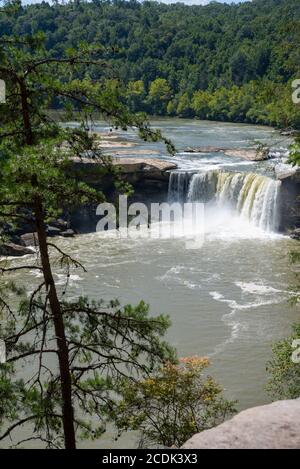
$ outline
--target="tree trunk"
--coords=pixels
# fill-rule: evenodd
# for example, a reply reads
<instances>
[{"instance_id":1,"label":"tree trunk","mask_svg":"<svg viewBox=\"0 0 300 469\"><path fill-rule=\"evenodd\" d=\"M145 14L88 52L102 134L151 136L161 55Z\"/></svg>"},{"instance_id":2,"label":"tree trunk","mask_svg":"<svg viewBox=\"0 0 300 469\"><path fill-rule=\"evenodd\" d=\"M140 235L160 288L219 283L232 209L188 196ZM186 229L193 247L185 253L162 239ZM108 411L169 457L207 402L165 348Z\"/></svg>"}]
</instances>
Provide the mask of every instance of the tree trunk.
<instances>
[{"instance_id":1,"label":"tree trunk","mask_svg":"<svg viewBox=\"0 0 300 469\"><path fill-rule=\"evenodd\" d=\"M69 353L68 346L65 334L65 330L62 312L55 285L50 264L43 210L41 200L37 197L35 204L35 210L36 226L38 237L41 260L44 278L48 294L50 306L52 312L57 343L61 386L61 392L63 404L63 425L65 444L65 449L76 449L76 443L74 425L74 413L72 403L72 388L69 364Z\"/></svg>"},{"instance_id":2,"label":"tree trunk","mask_svg":"<svg viewBox=\"0 0 300 469\"><path fill-rule=\"evenodd\" d=\"M27 145L33 145L34 142L30 117L27 88L24 80L22 79L18 80L19 84L21 97L22 113L24 127L25 133L25 141Z\"/></svg>"}]
</instances>

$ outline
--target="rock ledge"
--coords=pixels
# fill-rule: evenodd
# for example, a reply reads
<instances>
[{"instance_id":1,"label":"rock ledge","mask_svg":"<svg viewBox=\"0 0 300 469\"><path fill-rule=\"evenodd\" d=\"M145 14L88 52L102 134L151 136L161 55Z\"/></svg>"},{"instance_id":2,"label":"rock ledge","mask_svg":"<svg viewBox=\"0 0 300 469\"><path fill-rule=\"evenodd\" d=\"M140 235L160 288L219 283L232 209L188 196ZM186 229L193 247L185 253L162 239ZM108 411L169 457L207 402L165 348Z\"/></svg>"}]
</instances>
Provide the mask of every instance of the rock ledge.
<instances>
[{"instance_id":1,"label":"rock ledge","mask_svg":"<svg viewBox=\"0 0 300 469\"><path fill-rule=\"evenodd\" d=\"M230 420L214 428L195 435L182 446L186 449L300 449L300 399L292 400L278 401L271 404L258 407L251 408L241 412Z\"/></svg>"}]
</instances>

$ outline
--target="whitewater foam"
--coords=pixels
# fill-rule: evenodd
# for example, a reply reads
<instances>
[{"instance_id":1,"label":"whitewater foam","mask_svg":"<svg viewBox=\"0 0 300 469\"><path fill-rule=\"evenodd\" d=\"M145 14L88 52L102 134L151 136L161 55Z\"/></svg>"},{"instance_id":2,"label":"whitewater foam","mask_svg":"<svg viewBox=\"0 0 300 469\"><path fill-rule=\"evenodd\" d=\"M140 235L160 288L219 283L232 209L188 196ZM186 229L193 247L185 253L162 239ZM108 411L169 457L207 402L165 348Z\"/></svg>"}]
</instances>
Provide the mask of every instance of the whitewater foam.
<instances>
[{"instance_id":1,"label":"whitewater foam","mask_svg":"<svg viewBox=\"0 0 300 469\"><path fill-rule=\"evenodd\" d=\"M279 225L279 218L278 214L280 186L281 182L259 174L253 173L225 172L227 171L212 170L214 171L204 171L196 173L180 172L172 172L170 176L169 189L169 200L196 202L201 202L206 204L213 217L225 211L231 225L231 219L240 224L237 231L241 228L245 227L245 222L248 223L247 230L252 226L259 230L254 233L250 233L259 237L264 233L277 233ZM242 236L246 232L242 228L241 232ZM228 220L225 226L228 225Z\"/></svg>"},{"instance_id":2,"label":"whitewater foam","mask_svg":"<svg viewBox=\"0 0 300 469\"><path fill-rule=\"evenodd\" d=\"M285 293L283 292L285 291L274 288L273 287L261 284L257 284L253 282L235 282L235 285L239 287L243 292L251 294L266 295L281 293Z\"/></svg>"}]
</instances>

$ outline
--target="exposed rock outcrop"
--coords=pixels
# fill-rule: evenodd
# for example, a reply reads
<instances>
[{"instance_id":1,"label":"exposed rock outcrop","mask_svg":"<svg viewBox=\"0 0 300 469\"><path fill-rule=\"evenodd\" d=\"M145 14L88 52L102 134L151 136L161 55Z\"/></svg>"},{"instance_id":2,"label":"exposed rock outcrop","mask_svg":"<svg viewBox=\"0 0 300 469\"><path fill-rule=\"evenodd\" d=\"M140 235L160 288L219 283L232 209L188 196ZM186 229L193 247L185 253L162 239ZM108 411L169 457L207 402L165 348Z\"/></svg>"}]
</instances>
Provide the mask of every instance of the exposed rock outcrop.
<instances>
[{"instance_id":1,"label":"exposed rock outcrop","mask_svg":"<svg viewBox=\"0 0 300 469\"><path fill-rule=\"evenodd\" d=\"M286 232L300 227L300 171L287 164L280 164L275 167L276 178L281 181L280 197L281 201L280 213L281 215L281 231Z\"/></svg>"},{"instance_id":2,"label":"exposed rock outcrop","mask_svg":"<svg viewBox=\"0 0 300 469\"><path fill-rule=\"evenodd\" d=\"M184 151L188 153L214 153L223 152L227 149L224 147L205 146L200 146L202 147L186 147Z\"/></svg>"},{"instance_id":3,"label":"exposed rock outcrop","mask_svg":"<svg viewBox=\"0 0 300 469\"><path fill-rule=\"evenodd\" d=\"M176 164L165 160L149 158L120 158L114 157L111 162L120 168L121 176L125 181L130 183L134 188L134 195L130 201L146 202L161 202L167 199L169 176L168 171L177 168ZM76 232L83 233L93 232L99 219L96 215L96 205L89 205L85 207L74 207L74 211L70 216L68 221L61 219L56 219L50 220L47 228L47 236L55 236L72 237ZM112 176L103 172L103 166L96 161L90 158L83 159L74 159L74 169L76 177L97 189L104 192L108 200L112 200L115 196ZM11 243L0 246L0 255L9 256L25 255L31 252L27 247L36 245L36 233L30 233L31 225L27 226L23 225L16 233L9 233L10 236L14 236Z\"/></svg>"},{"instance_id":4,"label":"exposed rock outcrop","mask_svg":"<svg viewBox=\"0 0 300 469\"><path fill-rule=\"evenodd\" d=\"M112 163L120 168L121 175L130 183L134 184L142 180L162 181L167 182L169 178L167 171L178 168L176 164L163 160L151 158L115 158L112 159ZM101 188L106 187L111 183L109 176L101 176L101 164L98 162L89 158L83 159L74 159L74 168L76 172L80 172L82 178L85 182L94 186L101 184Z\"/></svg>"},{"instance_id":5,"label":"exposed rock outcrop","mask_svg":"<svg viewBox=\"0 0 300 469\"><path fill-rule=\"evenodd\" d=\"M12 243L5 243L0 246L0 256L9 256L18 257L33 253L33 250L27 247L19 245Z\"/></svg>"},{"instance_id":6,"label":"exposed rock outcrop","mask_svg":"<svg viewBox=\"0 0 300 469\"><path fill-rule=\"evenodd\" d=\"M38 242L38 237L36 232L34 233L26 233L20 236L20 243L24 246L35 246Z\"/></svg>"},{"instance_id":7,"label":"exposed rock outcrop","mask_svg":"<svg viewBox=\"0 0 300 469\"><path fill-rule=\"evenodd\" d=\"M185 152L192 153L222 153L228 156L235 157L243 159L250 161L261 161L269 159L269 149L265 148L260 150L253 148L227 148L208 146L203 147L193 148L189 147L185 149Z\"/></svg>"},{"instance_id":8,"label":"exposed rock outcrop","mask_svg":"<svg viewBox=\"0 0 300 469\"><path fill-rule=\"evenodd\" d=\"M61 218L57 219L53 219L49 221L49 225L53 227L57 228L61 231L64 231L68 229L69 227L69 223Z\"/></svg>"},{"instance_id":9,"label":"exposed rock outcrop","mask_svg":"<svg viewBox=\"0 0 300 469\"><path fill-rule=\"evenodd\" d=\"M283 163L279 163L274 168L277 179L282 180L284 180L288 178L296 178L297 180L297 173L299 173L299 169L296 168L298 167L294 167L289 164Z\"/></svg>"},{"instance_id":10,"label":"exposed rock outcrop","mask_svg":"<svg viewBox=\"0 0 300 469\"><path fill-rule=\"evenodd\" d=\"M71 229L67 229L67 230L60 233L60 236L65 237L73 237L75 236L75 232Z\"/></svg>"},{"instance_id":11,"label":"exposed rock outcrop","mask_svg":"<svg viewBox=\"0 0 300 469\"><path fill-rule=\"evenodd\" d=\"M229 149L224 151L224 154L227 156L235 157L244 159L248 161L263 161L269 159L269 150L243 149Z\"/></svg>"},{"instance_id":12,"label":"exposed rock outcrop","mask_svg":"<svg viewBox=\"0 0 300 469\"><path fill-rule=\"evenodd\" d=\"M167 200L169 180L169 171L177 168L176 164L172 162L160 159L146 158L121 158L113 157L112 162L120 168L121 177L132 185L134 189L134 195L129 199L129 203L136 202L141 202L147 205L151 202L163 202ZM98 162L91 159L76 159L74 162L74 168L75 172L81 180L95 188L104 192L108 200L114 200L117 194L114 191L114 185L111 175L101 173L101 166ZM78 208L71 216L71 226L77 231L81 233L93 232L99 219L96 215L96 205L90 205Z\"/></svg>"},{"instance_id":13,"label":"exposed rock outcrop","mask_svg":"<svg viewBox=\"0 0 300 469\"><path fill-rule=\"evenodd\" d=\"M293 137L298 135L299 134L299 130L296 130L292 128L286 128L288 129L284 129L280 131L280 134L284 136Z\"/></svg>"},{"instance_id":14,"label":"exposed rock outcrop","mask_svg":"<svg viewBox=\"0 0 300 469\"><path fill-rule=\"evenodd\" d=\"M252 408L243 411L230 420L214 428L195 435L183 445L183 449L300 449L300 399L295 400L288 400L275 402L271 404Z\"/></svg>"},{"instance_id":15,"label":"exposed rock outcrop","mask_svg":"<svg viewBox=\"0 0 300 469\"><path fill-rule=\"evenodd\" d=\"M300 240L300 228L298 228L294 230L290 233L290 237L293 239Z\"/></svg>"}]
</instances>

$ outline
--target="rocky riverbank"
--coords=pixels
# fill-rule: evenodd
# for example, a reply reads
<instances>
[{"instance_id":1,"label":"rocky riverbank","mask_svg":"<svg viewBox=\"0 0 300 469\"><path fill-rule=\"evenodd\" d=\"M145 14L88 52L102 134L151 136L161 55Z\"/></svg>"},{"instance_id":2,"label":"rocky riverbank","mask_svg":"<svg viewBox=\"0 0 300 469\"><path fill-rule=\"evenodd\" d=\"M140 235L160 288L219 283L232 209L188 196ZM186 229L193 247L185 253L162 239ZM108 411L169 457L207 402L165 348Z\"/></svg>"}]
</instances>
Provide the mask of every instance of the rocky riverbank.
<instances>
[{"instance_id":1,"label":"rocky riverbank","mask_svg":"<svg viewBox=\"0 0 300 469\"><path fill-rule=\"evenodd\" d=\"M8 256L19 257L25 255L30 254L34 251L38 241L36 232L32 231L32 227L29 223L11 231L9 229L7 234L8 240L0 245L0 256ZM69 221L62 219L53 219L47 224L46 229L48 237L62 236L63 237L73 237L76 233L75 229L71 229Z\"/></svg>"},{"instance_id":2,"label":"rocky riverbank","mask_svg":"<svg viewBox=\"0 0 300 469\"><path fill-rule=\"evenodd\" d=\"M177 168L177 165L171 162L159 159L141 158L126 158L114 157L111 162L120 168L121 177L132 185L134 189L134 195L131 201L148 202L161 202L166 199L168 191L169 171ZM59 236L66 237L71 237L76 234L94 231L98 220L96 216L96 207L92 205L84 207L77 207L70 213L63 218L50 220L46 227L48 236L51 237ZM37 243L37 237L30 224L25 224L19 228L7 232L9 241L5 242L0 245L0 256L13 256L17 257L29 254L32 254L34 248ZM100 164L86 157L85 159L74 159L74 170L84 182L97 189L105 192L109 200L114 199L113 186L113 181L109 175L103 176L96 169Z\"/></svg>"}]
</instances>

